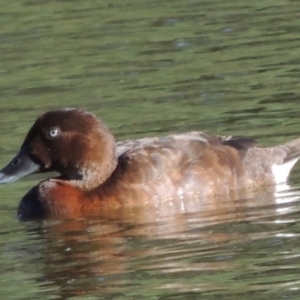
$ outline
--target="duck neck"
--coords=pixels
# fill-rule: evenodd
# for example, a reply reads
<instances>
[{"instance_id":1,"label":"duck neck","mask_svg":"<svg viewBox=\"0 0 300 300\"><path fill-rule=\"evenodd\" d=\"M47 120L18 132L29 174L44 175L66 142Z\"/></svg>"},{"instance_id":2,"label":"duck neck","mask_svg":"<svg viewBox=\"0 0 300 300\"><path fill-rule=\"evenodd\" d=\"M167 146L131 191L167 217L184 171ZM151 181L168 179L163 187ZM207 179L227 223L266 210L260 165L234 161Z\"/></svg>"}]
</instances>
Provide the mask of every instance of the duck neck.
<instances>
[{"instance_id":1,"label":"duck neck","mask_svg":"<svg viewBox=\"0 0 300 300\"><path fill-rule=\"evenodd\" d=\"M98 165L97 163L91 163L81 170L81 179L74 179L69 182L73 185L77 187L82 190L89 191L90 191L100 186L106 181L108 180L116 168L117 166L117 160L115 157L112 161L112 159L108 160L105 164Z\"/></svg>"},{"instance_id":2,"label":"duck neck","mask_svg":"<svg viewBox=\"0 0 300 300\"><path fill-rule=\"evenodd\" d=\"M79 164L75 173L78 176L70 176L69 179L70 184L82 190L90 191L100 186L111 177L117 166L118 162L115 143L113 136L107 134L105 140L99 141L101 142L90 143L91 146L90 151L87 151L83 160L81 164Z\"/></svg>"}]
</instances>

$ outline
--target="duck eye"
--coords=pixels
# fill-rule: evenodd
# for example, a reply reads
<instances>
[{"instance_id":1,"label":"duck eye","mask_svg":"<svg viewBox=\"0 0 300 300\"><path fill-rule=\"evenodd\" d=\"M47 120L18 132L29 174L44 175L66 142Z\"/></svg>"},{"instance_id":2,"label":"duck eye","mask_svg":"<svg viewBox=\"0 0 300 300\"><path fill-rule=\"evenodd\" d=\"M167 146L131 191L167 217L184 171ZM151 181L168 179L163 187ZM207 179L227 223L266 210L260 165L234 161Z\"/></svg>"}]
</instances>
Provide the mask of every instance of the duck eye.
<instances>
[{"instance_id":1,"label":"duck eye","mask_svg":"<svg viewBox=\"0 0 300 300\"><path fill-rule=\"evenodd\" d=\"M48 134L49 134L49 137L54 137L58 136L60 132L59 129L55 128L53 129L51 129Z\"/></svg>"}]
</instances>

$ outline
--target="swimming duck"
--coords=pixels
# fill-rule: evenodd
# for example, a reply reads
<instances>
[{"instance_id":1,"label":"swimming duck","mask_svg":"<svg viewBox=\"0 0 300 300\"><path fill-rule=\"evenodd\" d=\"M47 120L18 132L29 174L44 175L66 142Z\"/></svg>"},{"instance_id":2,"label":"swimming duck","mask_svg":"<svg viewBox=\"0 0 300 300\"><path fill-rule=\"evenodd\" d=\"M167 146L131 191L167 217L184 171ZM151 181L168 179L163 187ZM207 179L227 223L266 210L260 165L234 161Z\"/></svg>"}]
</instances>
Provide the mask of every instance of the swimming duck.
<instances>
[{"instance_id":1,"label":"swimming duck","mask_svg":"<svg viewBox=\"0 0 300 300\"><path fill-rule=\"evenodd\" d=\"M94 115L84 110L68 108L47 112L39 116L29 131L16 157L0 171L0 183L10 183L32 173L57 171L60 176L42 181L24 196L18 207L18 218L25 219L39 217L74 217L103 214L106 210L130 207L147 204L156 206L180 198L183 204L186 197L200 198L228 195L242 189L255 190L262 186L285 182L293 166L300 157L300 138L276 147L259 147L254 139L239 137L227 137L210 135L202 132L192 132L159 137L117 142L105 124Z\"/></svg>"}]
</instances>

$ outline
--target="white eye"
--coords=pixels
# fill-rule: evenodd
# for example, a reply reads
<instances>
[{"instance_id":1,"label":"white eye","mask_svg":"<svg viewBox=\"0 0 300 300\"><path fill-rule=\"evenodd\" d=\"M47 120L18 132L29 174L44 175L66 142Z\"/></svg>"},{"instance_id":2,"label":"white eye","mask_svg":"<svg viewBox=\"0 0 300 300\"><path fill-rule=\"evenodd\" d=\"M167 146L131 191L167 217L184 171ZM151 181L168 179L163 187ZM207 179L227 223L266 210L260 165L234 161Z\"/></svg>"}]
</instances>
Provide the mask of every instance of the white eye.
<instances>
[{"instance_id":1,"label":"white eye","mask_svg":"<svg viewBox=\"0 0 300 300\"><path fill-rule=\"evenodd\" d=\"M49 132L49 136L51 137L55 137L58 136L60 132L59 129L55 128L53 130L52 128Z\"/></svg>"}]
</instances>

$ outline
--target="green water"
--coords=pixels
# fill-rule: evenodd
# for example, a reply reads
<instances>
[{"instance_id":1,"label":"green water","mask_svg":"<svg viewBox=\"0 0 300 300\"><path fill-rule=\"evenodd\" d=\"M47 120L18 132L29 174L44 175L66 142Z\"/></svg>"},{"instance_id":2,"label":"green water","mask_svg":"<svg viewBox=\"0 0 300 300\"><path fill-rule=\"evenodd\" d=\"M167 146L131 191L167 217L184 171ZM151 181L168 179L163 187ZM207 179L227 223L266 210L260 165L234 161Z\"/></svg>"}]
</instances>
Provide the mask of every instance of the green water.
<instances>
[{"instance_id":1,"label":"green water","mask_svg":"<svg viewBox=\"0 0 300 300\"><path fill-rule=\"evenodd\" d=\"M41 112L62 107L83 107L93 112L104 120L118 139L134 138L195 130L255 137L263 144L275 144L300 136L299 122L300 86L300 2L291 0L227 1L130 0L60 1L27 0L5 1L1 0L0 17L0 164L4 166L15 154L31 124ZM300 299L299 267L300 169L298 165L291 176L290 186L275 194L266 190L218 209L166 217L162 219L148 212L142 220L130 214L121 220L83 220L35 222L21 223L15 217L17 205L23 194L45 176L31 177L18 182L0 187L0 250L0 294L2 299L189 299Z\"/></svg>"}]
</instances>

